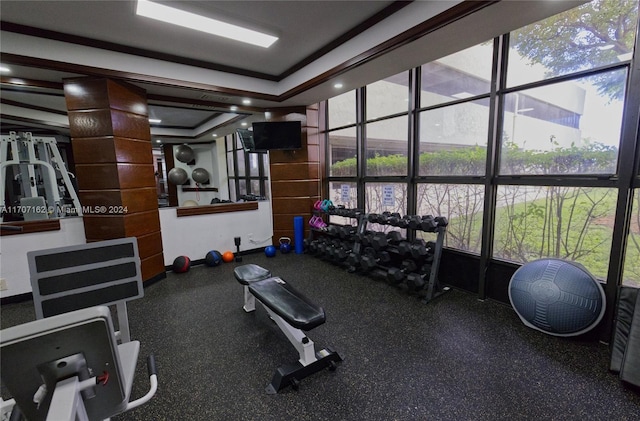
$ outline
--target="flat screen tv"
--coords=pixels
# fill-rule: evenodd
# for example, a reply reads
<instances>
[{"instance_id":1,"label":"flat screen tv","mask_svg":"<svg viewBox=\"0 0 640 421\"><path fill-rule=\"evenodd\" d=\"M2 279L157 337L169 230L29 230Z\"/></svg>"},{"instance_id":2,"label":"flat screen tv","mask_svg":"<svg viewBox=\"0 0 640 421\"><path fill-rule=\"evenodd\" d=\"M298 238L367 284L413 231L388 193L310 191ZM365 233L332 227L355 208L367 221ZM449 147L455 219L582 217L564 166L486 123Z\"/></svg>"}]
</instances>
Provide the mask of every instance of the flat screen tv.
<instances>
[{"instance_id":1,"label":"flat screen tv","mask_svg":"<svg viewBox=\"0 0 640 421\"><path fill-rule=\"evenodd\" d=\"M277 150L294 150L302 148L301 139L301 121L283 121L281 122L253 122L253 138L256 151Z\"/></svg>"}]
</instances>

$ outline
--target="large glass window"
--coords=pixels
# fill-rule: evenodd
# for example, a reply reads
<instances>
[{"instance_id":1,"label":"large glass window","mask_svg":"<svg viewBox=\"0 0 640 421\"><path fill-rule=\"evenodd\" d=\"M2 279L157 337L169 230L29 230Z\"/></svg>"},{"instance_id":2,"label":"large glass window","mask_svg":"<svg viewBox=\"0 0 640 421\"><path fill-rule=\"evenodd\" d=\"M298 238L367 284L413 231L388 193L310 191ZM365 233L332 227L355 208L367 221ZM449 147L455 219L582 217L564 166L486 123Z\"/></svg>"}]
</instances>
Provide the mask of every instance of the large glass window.
<instances>
[{"instance_id":1,"label":"large glass window","mask_svg":"<svg viewBox=\"0 0 640 421\"><path fill-rule=\"evenodd\" d=\"M330 161L329 166L329 172L331 176L356 176L357 172L357 154L356 131L356 127L350 127L329 132L328 144Z\"/></svg>"},{"instance_id":2,"label":"large glass window","mask_svg":"<svg viewBox=\"0 0 640 421\"><path fill-rule=\"evenodd\" d=\"M409 88L408 72L404 72L366 86L366 120L370 120L395 114L408 112Z\"/></svg>"},{"instance_id":3,"label":"large glass window","mask_svg":"<svg viewBox=\"0 0 640 421\"><path fill-rule=\"evenodd\" d=\"M430 63L421 66L421 92L420 107L423 108L443 103L472 97L489 93L492 70L492 42L487 42L450 55Z\"/></svg>"},{"instance_id":4,"label":"large glass window","mask_svg":"<svg viewBox=\"0 0 640 421\"><path fill-rule=\"evenodd\" d=\"M607 274L617 194L615 190L606 188L550 186L500 186L498 190L495 223L494 257L522 263L545 257L555 257L579 262L598 278L605 279Z\"/></svg>"},{"instance_id":5,"label":"large glass window","mask_svg":"<svg viewBox=\"0 0 640 421\"><path fill-rule=\"evenodd\" d=\"M488 134L489 112L489 99L481 99L476 101L432 109L420 113L420 154L419 175L484 175L486 166L486 149Z\"/></svg>"},{"instance_id":6,"label":"large glass window","mask_svg":"<svg viewBox=\"0 0 640 421\"><path fill-rule=\"evenodd\" d=\"M620 139L626 72L626 68L606 73L612 81L610 88L620 92L622 99L612 99L608 93L600 93L591 76L570 81L506 94L504 102L504 123L502 133L502 143L501 174L616 174L618 150Z\"/></svg>"},{"instance_id":7,"label":"large glass window","mask_svg":"<svg viewBox=\"0 0 640 421\"><path fill-rule=\"evenodd\" d=\"M367 183L365 186L365 211L368 213L382 213L386 211L394 213L395 212L405 215L407 207L407 187L406 183Z\"/></svg>"},{"instance_id":8,"label":"large glass window","mask_svg":"<svg viewBox=\"0 0 640 421\"><path fill-rule=\"evenodd\" d=\"M407 174L408 130L408 116L402 116L373 122L366 125L366 145L367 157L366 174L369 176L398 176Z\"/></svg>"},{"instance_id":9,"label":"large glass window","mask_svg":"<svg viewBox=\"0 0 640 421\"><path fill-rule=\"evenodd\" d=\"M355 124L356 122L356 110L355 91L349 91L328 100L329 109L328 116L328 128L335 128Z\"/></svg>"},{"instance_id":10,"label":"large glass window","mask_svg":"<svg viewBox=\"0 0 640 421\"><path fill-rule=\"evenodd\" d=\"M580 71L629 60L632 56L638 18L638 0L594 0L581 6L524 27L510 34L509 68L507 80L509 86L514 86ZM594 81L599 90L607 92L611 96L621 100L624 75L617 74L606 76L595 76Z\"/></svg>"},{"instance_id":11,"label":"large glass window","mask_svg":"<svg viewBox=\"0 0 640 421\"><path fill-rule=\"evenodd\" d=\"M475 253L479 253L481 244L482 214L484 203L484 186L475 184L464 185L442 184L419 184L417 189L418 215L424 215L443 216L448 218L449 223L445 240L445 246Z\"/></svg>"},{"instance_id":12,"label":"large glass window","mask_svg":"<svg viewBox=\"0 0 640 421\"><path fill-rule=\"evenodd\" d=\"M338 181L329 183L329 198L335 206L343 206L348 209L357 209L357 186L355 182ZM329 218L332 223L347 224L356 226L358 222L355 219L342 217L342 216L333 215Z\"/></svg>"},{"instance_id":13,"label":"large glass window","mask_svg":"<svg viewBox=\"0 0 640 421\"><path fill-rule=\"evenodd\" d=\"M227 136L225 142L230 201L238 201L245 195L268 196L268 173L267 169L269 164L268 154L264 153L250 153L244 150L242 143L238 138L236 134Z\"/></svg>"},{"instance_id":14,"label":"large glass window","mask_svg":"<svg viewBox=\"0 0 640 421\"><path fill-rule=\"evenodd\" d=\"M499 259L520 263L546 257L556 257L581 263L596 277L604 280L609 272L610 253L619 262L619 247L611 247L618 188L626 188L629 160L619 160L619 150L638 147L638 140L620 136L627 131L623 124L637 124L638 109L627 105L628 78L637 67L633 53L638 19L638 0L594 0L576 8L467 49L372 84L328 101L329 115L338 114L326 130L332 156L329 172L332 195L342 194L344 185L354 186L344 192L355 193L355 186L365 186L364 197L349 197L370 213L411 211L423 215L446 216L449 220L445 246L480 255L482 259ZM640 197L640 176L636 173L634 203L623 276L625 285L640 286ZM406 111L408 94L417 92L418 105ZM494 54L493 47L503 45L510 47L506 55ZM486 209L486 197L496 198L495 208ZM364 121L356 121L355 109L364 109ZM357 173L358 160L365 159L364 174ZM482 239L493 241L490 247L482 250ZM493 226L482 226L483 220L493 220ZM407 157L416 148L415 162ZM504 60L494 64L494 57Z\"/></svg>"}]
</instances>

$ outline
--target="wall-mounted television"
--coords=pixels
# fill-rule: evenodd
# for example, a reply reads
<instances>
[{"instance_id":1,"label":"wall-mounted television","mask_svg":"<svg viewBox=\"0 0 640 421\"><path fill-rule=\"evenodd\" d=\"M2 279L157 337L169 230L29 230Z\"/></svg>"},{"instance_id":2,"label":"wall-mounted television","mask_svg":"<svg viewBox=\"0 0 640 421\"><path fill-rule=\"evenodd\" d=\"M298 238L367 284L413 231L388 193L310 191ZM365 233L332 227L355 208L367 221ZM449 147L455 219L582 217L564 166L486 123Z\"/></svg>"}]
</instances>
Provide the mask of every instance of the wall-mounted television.
<instances>
[{"instance_id":1,"label":"wall-mounted television","mask_svg":"<svg viewBox=\"0 0 640 421\"><path fill-rule=\"evenodd\" d=\"M283 121L279 122L253 122L253 139L256 151L279 150L294 150L302 148L301 121Z\"/></svg>"}]
</instances>

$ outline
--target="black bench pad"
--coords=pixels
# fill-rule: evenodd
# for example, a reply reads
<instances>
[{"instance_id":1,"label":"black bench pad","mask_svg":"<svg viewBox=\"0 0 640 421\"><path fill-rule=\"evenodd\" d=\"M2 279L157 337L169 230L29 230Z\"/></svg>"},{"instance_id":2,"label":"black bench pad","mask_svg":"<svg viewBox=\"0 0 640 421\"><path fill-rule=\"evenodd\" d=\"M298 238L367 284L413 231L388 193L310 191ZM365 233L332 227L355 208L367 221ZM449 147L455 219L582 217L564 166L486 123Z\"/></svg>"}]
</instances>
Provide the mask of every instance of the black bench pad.
<instances>
[{"instance_id":1,"label":"black bench pad","mask_svg":"<svg viewBox=\"0 0 640 421\"><path fill-rule=\"evenodd\" d=\"M268 270L258 265L254 264L247 264L245 265L239 266L234 269L234 275L237 280L243 285L247 285L252 282L259 280L265 279L271 277L271 272Z\"/></svg>"},{"instance_id":2,"label":"black bench pad","mask_svg":"<svg viewBox=\"0 0 640 421\"><path fill-rule=\"evenodd\" d=\"M326 316L323 308L314 304L307 298L279 277L274 277L250 283L248 287L250 292L262 303L294 327L306 331L310 330L322 324L326 321Z\"/></svg>"}]
</instances>

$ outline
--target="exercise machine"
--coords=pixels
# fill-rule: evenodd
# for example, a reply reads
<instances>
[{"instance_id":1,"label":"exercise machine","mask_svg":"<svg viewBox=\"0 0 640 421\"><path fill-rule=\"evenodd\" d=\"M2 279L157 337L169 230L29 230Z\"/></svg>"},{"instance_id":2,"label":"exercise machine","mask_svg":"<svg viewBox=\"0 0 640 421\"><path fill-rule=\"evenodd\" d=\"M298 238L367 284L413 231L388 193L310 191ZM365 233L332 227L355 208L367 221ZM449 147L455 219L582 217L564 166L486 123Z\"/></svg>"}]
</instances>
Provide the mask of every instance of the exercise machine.
<instances>
[{"instance_id":1,"label":"exercise machine","mask_svg":"<svg viewBox=\"0 0 640 421\"><path fill-rule=\"evenodd\" d=\"M337 367L336 363L343 360L342 356L328 347L316 352L313 341L304 333L326 322L326 316L323 308L313 303L284 280L278 277L272 277L269 271L257 265L250 264L234 268L234 276L245 287L244 304L244 311L249 312L255 311L255 301L261 303L269 316L278 326L299 353L299 360L295 363L280 367L276 371L270 383L266 388L267 394L275 394L282 389L290 385L297 390L301 380L325 368L334 371Z\"/></svg>"},{"instance_id":2,"label":"exercise machine","mask_svg":"<svg viewBox=\"0 0 640 421\"><path fill-rule=\"evenodd\" d=\"M22 213L25 220L56 218L67 214L82 215L82 211L77 194L57 145L56 139L52 137L34 137L28 132L18 134L12 130L8 136L2 136L0 142L0 196L2 213L0 217L0 223L5 213ZM18 167L18 172L14 178L20 180L21 192L19 205L12 203L5 203L6 179L8 167ZM72 203L65 204L63 198L68 195ZM19 212L6 212L13 209Z\"/></svg>"},{"instance_id":3,"label":"exercise machine","mask_svg":"<svg viewBox=\"0 0 640 421\"><path fill-rule=\"evenodd\" d=\"M1 378L13 398L2 402L2 416L11 412L11 420L27 419L31 421L71 421L102 420L135 408L148 402L157 391L157 374L153 354L147 358L150 387L145 396L129 402L140 344L137 340L118 345L109 308L105 306L96 306L42 319L5 329L0 332Z\"/></svg>"}]
</instances>

